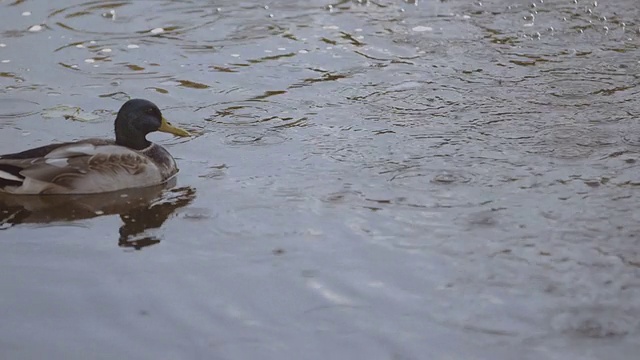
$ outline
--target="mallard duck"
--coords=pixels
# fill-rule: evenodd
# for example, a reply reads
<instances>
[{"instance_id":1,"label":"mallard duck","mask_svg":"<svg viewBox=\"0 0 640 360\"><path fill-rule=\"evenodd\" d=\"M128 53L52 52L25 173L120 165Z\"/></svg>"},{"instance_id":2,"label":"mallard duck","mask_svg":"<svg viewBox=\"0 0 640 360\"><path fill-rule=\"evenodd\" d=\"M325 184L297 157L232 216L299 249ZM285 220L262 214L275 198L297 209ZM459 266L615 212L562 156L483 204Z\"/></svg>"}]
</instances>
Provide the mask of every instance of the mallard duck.
<instances>
[{"instance_id":1,"label":"mallard duck","mask_svg":"<svg viewBox=\"0 0 640 360\"><path fill-rule=\"evenodd\" d=\"M132 99L122 105L115 120L115 140L99 139L88 139L75 142L58 143L0 156L0 192L24 195L31 194L92 194L159 185L171 179L179 172L174 158L161 146L147 140L146 135L152 132L159 131L181 136L190 136L187 131L173 126L163 117L158 107L152 102L142 99Z\"/></svg>"}]
</instances>

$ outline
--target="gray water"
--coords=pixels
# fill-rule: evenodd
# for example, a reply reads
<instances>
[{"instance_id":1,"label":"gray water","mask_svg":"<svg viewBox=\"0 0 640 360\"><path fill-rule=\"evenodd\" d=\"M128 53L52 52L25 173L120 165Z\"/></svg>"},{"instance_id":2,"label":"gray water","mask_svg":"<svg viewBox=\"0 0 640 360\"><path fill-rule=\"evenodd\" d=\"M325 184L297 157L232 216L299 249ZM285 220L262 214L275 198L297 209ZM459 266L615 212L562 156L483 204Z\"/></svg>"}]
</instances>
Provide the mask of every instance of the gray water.
<instances>
[{"instance_id":1,"label":"gray water","mask_svg":"<svg viewBox=\"0 0 640 360\"><path fill-rule=\"evenodd\" d=\"M598 1L571 0L325 1L90 1L0 0L0 153L10 153L53 142L112 136L113 120L121 104L129 98L145 98L157 103L167 118L195 134L186 140L155 133L152 137L175 156L181 171L174 188L57 202L41 199L0 202L0 305L0 359L636 359L640 350L640 179L637 162L640 149L638 78L640 67L640 8L636 0Z\"/></svg>"}]
</instances>

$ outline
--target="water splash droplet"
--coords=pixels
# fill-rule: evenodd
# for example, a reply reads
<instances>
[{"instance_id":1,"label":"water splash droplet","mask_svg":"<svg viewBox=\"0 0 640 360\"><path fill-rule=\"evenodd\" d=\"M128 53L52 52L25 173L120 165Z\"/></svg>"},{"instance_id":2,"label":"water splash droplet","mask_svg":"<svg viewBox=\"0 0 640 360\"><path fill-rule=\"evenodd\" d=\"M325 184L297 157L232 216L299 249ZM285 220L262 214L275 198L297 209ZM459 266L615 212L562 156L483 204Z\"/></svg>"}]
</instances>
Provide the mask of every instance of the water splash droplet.
<instances>
[{"instance_id":1,"label":"water splash droplet","mask_svg":"<svg viewBox=\"0 0 640 360\"><path fill-rule=\"evenodd\" d=\"M28 31L33 32L38 32L42 30L44 28L40 25L35 25L31 26L28 30Z\"/></svg>"}]
</instances>

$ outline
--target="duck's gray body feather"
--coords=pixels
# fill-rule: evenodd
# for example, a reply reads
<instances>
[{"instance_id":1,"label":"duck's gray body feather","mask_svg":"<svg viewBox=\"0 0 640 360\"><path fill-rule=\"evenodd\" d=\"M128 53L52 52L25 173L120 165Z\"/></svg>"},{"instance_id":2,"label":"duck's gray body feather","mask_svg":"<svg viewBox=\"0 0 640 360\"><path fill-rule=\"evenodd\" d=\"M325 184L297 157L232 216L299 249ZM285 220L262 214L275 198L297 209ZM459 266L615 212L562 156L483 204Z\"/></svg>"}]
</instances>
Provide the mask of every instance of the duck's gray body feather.
<instances>
[{"instance_id":1,"label":"duck's gray body feather","mask_svg":"<svg viewBox=\"0 0 640 360\"><path fill-rule=\"evenodd\" d=\"M50 145L17 153L0 156L0 192L19 194L86 194L108 192L131 188L144 187L161 184L172 178L178 171L175 161L163 147L153 143L145 149L138 151L122 146L116 145L114 141L98 139L91 139L83 141Z\"/></svg>"}]
</instances>

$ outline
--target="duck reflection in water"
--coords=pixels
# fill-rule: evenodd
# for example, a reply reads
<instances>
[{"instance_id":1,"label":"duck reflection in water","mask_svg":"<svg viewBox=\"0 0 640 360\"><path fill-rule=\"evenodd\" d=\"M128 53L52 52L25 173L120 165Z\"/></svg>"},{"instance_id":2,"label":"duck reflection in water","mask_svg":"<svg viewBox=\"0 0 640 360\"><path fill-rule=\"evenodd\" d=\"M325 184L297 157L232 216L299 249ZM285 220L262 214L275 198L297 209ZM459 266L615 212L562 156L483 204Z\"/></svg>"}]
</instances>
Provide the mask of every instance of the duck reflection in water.
<instances>
[{"instance_id":1,"label":"duck reflection in water","mask_svg":"<svg viewBox=\"0 0 640 360\"><path fill-rule=\"evenodd\" d=\"M0 194L0 230L5 230L13 226L21 224L48 224L58 222L70 222L89 219L101 216L114 215L119 215L123 223L119 230L118 246L138 250L159 243L160 239L154 236L144 234L147 230L161 227L168 218L178 209L190 204L195 199L195 190L191 187L172 188L175 184L175 180L161 186L125 190L116 192L92 195L59 195L37 196L13 196L6 194Z\"/></svg>"}]
</instances>

